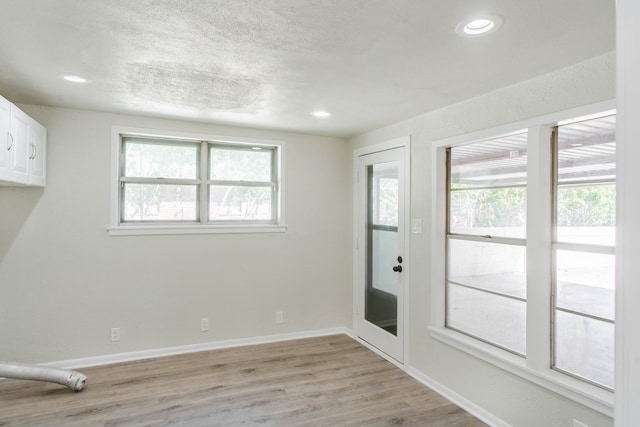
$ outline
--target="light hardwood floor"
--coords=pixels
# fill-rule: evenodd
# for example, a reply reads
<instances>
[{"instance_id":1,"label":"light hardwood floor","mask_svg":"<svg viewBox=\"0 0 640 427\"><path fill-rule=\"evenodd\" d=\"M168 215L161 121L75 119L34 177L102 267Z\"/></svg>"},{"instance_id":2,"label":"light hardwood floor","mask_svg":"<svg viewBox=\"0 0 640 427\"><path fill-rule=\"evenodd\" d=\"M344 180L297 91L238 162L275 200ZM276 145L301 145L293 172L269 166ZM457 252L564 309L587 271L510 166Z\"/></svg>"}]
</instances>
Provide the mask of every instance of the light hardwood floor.
<instances>
[{"instance_id":1,"label":"light hardwood floor","mask_svg":"<svg viewBox=\"0 0 640 427\"><path fill-rule=\"evenodd\" d=\"M0 380L0 426L157 426L174 425L197 426L375 426L398 425L435 426L486 426L482 422L421 384L390 363L345 335L332 336L194 353L83 369L77 369L88 376L87 387L78 394L55 384L17 380Z\"/></svg>"}]
</instances>

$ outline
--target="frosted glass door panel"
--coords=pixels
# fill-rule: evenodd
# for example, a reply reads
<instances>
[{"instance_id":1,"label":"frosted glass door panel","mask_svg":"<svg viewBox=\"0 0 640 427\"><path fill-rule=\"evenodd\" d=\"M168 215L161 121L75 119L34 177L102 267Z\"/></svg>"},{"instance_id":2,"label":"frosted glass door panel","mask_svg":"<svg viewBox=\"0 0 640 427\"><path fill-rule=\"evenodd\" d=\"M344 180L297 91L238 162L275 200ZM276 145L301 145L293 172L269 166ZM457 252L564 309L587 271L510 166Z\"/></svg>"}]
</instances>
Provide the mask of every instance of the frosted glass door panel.
<instances>
[{"instance_id":1,"label":"frosted glass door panel","mask_svg":"<svg viewBox=\"0 0 640 427\"><path fill-rule=\"evenodd\" d=\"M398 279L397 274L393 269L396 263L397 251L397 231L372 230L372 281L371 286L375 289L377 289L397 296L397 283Z\"/></svg>"}]
</instances>

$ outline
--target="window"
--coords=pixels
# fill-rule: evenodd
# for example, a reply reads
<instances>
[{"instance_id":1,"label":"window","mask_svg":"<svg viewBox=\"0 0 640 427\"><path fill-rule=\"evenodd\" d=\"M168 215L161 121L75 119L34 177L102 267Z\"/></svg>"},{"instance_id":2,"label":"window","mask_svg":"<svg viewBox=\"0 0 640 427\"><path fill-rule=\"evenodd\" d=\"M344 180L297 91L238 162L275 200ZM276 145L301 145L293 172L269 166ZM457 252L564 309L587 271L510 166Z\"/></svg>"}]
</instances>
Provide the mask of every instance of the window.
<instances>
[{"instance_id":1,"label":"window","mask_svg":"<svg viewBox=\"0 0 640 427\"><path fill-rule=\"evenodd\" d=\"M122 141L122 160L120 182L121 213L120 223L135 222L176 222L189 221L194 222L199 220L198 197L199 187L201 183L199 170L200 144L161 140L152 140L126 136Z\"/></svg>"},{"instance_id":2,"label":"window","mask_svg":"<svg viewBox=\"0 0 640 427\"><path fill-rule=\"evenodd\" d=\"M612 390L614 382L615 258L614 254L616 193L615 188L616 167L615 115L558 126L554 129L554 192L555 196L553 253L554 315L553 367Z\"/></svg>"},{"instance_id":3,"label":"window","mask_svg":"<svg viewBox=\"0 0 640 427\"><path fill-rule=\"evenodd\" d=\"M205 138L185 135L151 136L147 133L139 133L114 129L115 160L117 176L113 190L111 234L178 234L184 232L283 231L281 162L283 144L279 142L256 140L232 140L213 137Z\"/></svg>"},{"instance_id":4,"label":"window","mask_svg":"<svg viewBox=\"0 0 640 427\"><path fill-rule=\"evenodd\" d=\"M209 204L208 215L209 221L262 221L270 223L277 217L276 201L277 197L277 180L275 162L275 149L271 147L241 147L228 145L210 144L209 149L209 172L208 193Z\"/></svg>"},{"instance_id":5,"label":"window","mask_svg":"<svg viewBox=\"0 0 640 427\"><path fill-rule=\"evenodd\" d=\"M525 355L526 301L526 195L527 160L527 132L509 136L448 148L449 178L448 207L446 310L446 326L520 355Z\"/></svg>"},{"instance_id":6,"label":"window","mask_svg":"<svg viewBox=\"0 0 640 427\"><path fill-rule=\"evenodd\" d=\"M432 324L429 329L433 337L609 416L613 413L615 301L616 162L615 115L614 111L598 113L612 107L612 103L602 103L599 110L589 106L503 127L494 133L490 130L479 132L479 137L460 136L436 142L434 154L434 210L435 232L432 245Z\"/></svg>"}]
</instances>

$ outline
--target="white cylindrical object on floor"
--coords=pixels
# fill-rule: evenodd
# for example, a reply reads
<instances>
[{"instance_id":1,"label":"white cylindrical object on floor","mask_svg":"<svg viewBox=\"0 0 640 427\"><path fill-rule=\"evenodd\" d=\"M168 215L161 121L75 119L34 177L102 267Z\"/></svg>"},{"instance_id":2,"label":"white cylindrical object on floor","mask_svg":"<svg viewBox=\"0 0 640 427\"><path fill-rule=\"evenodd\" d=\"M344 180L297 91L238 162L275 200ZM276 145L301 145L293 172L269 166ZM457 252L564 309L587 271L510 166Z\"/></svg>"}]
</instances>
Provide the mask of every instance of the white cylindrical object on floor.
<instances>
[{"instance_id":1,"label":"white cylindrical object on floor","mask_svg":"<svg viewBox=\"0 0 640 427\"><path fill-rule=\"evenodd\" d=\"M60 384L70 388L75 391L79 391L83 389L85 385L87 377L83 374L72 370L46 366L15 363L0 362L0 377L16 379L31 380L49 382Z\"/></svg>"}]
</instances>

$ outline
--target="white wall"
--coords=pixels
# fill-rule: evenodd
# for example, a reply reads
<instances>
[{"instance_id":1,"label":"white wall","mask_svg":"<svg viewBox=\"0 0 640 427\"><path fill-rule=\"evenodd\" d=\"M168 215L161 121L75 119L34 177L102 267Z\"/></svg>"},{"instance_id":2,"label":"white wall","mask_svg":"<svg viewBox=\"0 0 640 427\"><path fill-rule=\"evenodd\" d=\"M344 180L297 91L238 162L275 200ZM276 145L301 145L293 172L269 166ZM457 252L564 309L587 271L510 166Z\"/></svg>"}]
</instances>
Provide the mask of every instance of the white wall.
<instances>
[{"instance_id":1,"label":"white wall","mask_svg":"<svg viewBox=\"0 0 640 427\"><path fill-rule=\"evenodd\" d=\"M349 177L350 152L342 139L254 130L148 118L25 105L20 107L48 129L48 181L46 189L0 187L0 359L27 362L48 362L124 352L344 326L350 324L352 303L349 225L350 212ZM286 218L289 229L283 234L217 234L178 236L108 236L111 126L115 124L147 128L284 140L286 145ZM111 327L121 327L121 342L110 343ZM210 318L210 332L200 333L201 317ZM284 311L285 324L275 325L275 311Z\"/></svg>"},{"instance_id":2,"label":"white wall","mask_svg":"<svg viewBox=\"0 0 640 427\"><path fill-rule=\"evenodd\" d=\"M613 425L611 418L598 413L430 338L427 329L431 318L430 287L443 285L431 282L431 239L430 234L432 193L431 189L433 176L430 167L432 163L432 142L448 137L490 128L579 106L615 98L615 56L613 52L555 72L548 74L427 114L351 138L349 142L352 149L407 135L412 137L411 218L424 219L423 235L411 234L410 326L409 364L417 370L513 426L563 426L570 427L574 418L592 427Z\"/></svg>"}]
</instances>

